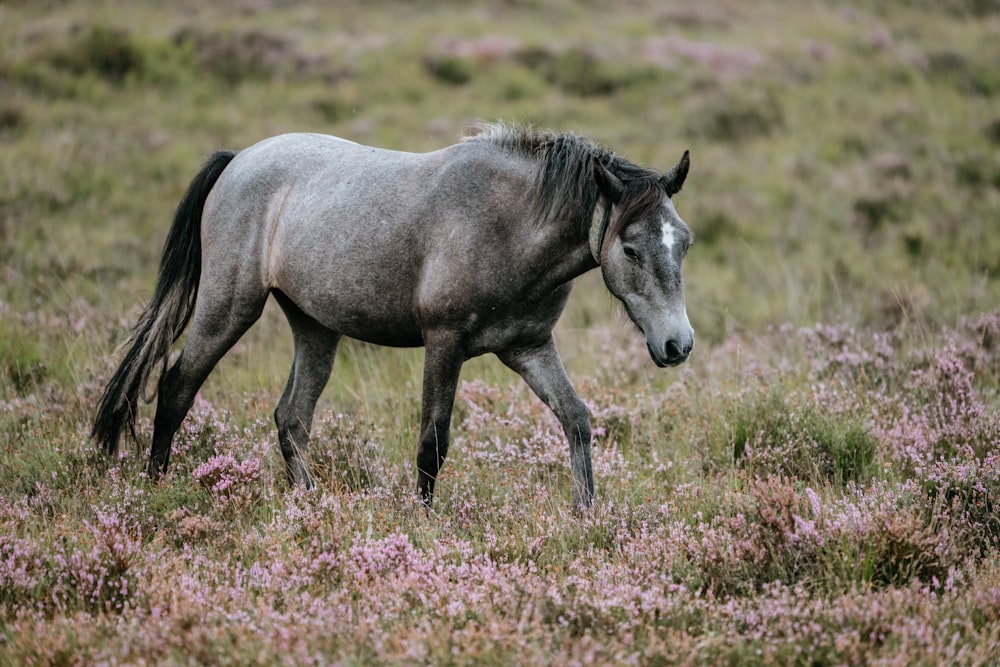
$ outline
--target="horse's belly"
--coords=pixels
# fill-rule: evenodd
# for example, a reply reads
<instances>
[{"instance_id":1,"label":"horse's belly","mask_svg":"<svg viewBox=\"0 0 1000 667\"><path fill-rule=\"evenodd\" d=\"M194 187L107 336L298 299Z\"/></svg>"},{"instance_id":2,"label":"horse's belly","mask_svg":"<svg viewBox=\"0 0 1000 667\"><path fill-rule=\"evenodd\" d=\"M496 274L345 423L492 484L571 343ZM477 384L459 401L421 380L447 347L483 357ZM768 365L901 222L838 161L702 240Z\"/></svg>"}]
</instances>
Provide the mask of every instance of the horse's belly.
<instances>
[{"instance_id":1,"label":"horse's belly","mask_svg":"<svg viewBox=\"0 0 1000 667\"><path fill-rule=\"evenodd\" d=\"M398 347L417 347L423 345L423 338L419 324L401 308L397 309L386 308L384 302L379 304L369 303L377 299L365 299L357 303L346 303L336 300L330 300L325 303L312 303L300 304L300 307L312 317L331 330L351 338L378 345Z\"/></svg>"},{"instance_id":2,"label":"horse's belly","mask_svg":"<svg viewBox=\"0 0 1000 667\"><path fill-rule=\"evenodd\" d=\"M469 358L484 354L519 347L536 345L545 342L551 334L555 318L548 313L539 313L537 317L523 318L513 318L494 322L467 332L465 342L466 353Z\"/></svg>"},{"instance_id":3,"label":"horse's belly","mask_svg":"<svg viewBox=\"0 0 1000 667\"><path fill-rule=\"evenodd\" d=\"M405 326L400 326L398 322L361 323L357 326L342 326L340 330L345 336L373 344L394 347L418 347L424 344L423 338L420 330Z\"/></svg>"},{"instance_id":4,"label":"horse's belly","mask_svg":"<svg viewBox=\"0 0 1000 667\"><path fill-rule=\"evenodd\" d=\"M403 347L421 346L423 342L420 325L414 313L412 293L414 278L403 268L377 256L362 255L360 251L317 252L316 248L334 247L333 243L317 240L314 249L301 243L287 256L292 260L283 263L272 272L272 286L282 291L305 313L331 330L346 336L374 344Z\"/></svg>"}]
</instances>

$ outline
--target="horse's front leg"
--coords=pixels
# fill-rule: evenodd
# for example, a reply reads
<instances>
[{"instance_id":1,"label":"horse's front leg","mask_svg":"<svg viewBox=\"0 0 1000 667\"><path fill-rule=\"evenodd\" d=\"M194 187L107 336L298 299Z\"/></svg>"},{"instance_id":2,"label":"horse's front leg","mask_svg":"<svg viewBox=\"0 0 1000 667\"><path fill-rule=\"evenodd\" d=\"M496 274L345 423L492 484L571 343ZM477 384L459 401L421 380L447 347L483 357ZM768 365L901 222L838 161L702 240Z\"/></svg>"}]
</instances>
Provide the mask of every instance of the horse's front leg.
<instances>
[{"instance_id":1,"label":"horse's front leg","mask_svg":"<svg viewBox=\"0 0 1000 667\"><path fill-rule=\"evenodd\" d=\"M593 503L595 495L591 457L591 430L588 410L574 390L566 373L552 336L546 342L538 346L509 349L497 354L502 362L520 375L534 392L554 413L559 420L569 441L574 503L578 507L588 507Z\"/></svg>"},{"instance_id":2,"label":"horse's front leg","mask_svg":"<svg viewBox=\"0 0 1000 667\"><path fill-rule=\"evenodd\" d=\"M447 454L450 434L450 424L457 384L464 358L458 336L449 334L425 332L425 360L424 364L421 425L417 459L418 477L418 490L423 503L429 507L431 503L436 479Z\"/></svg>"}]
</instances>

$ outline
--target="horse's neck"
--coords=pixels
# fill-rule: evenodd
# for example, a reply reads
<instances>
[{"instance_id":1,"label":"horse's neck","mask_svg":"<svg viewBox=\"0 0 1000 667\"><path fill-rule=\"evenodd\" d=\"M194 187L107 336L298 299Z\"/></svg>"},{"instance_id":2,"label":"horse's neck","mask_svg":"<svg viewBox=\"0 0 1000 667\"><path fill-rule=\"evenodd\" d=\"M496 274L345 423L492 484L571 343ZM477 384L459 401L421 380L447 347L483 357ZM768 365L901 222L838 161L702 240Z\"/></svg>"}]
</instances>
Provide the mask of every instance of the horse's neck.
<instances>
[{"instance_id":1,"label":"horse's neck","mask_svg":"<svg viewBox=\"0 0 1000 667\"><path fill-rule=\"evenodd\" d=\"M536 247L543 251L545 258L542 263L546 268L543 279L547 282L551 282L554 288L576 278L598 266L591 252L587 228L576 219L557 222L552 220L550 229L540 230L541 234Z\"/></svg>"}]
</instances>

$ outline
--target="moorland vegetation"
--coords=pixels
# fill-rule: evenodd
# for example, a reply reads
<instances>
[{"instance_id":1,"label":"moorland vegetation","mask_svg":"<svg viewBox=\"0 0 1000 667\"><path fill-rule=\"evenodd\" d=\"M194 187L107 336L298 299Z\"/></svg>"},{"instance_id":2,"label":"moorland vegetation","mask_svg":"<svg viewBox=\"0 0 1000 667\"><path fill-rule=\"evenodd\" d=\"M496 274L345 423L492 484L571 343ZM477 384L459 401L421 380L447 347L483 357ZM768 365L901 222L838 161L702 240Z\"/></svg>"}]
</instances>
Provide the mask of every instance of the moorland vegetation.
<instances>
[{"instance_id":1,"label":"moorland vegetation","mask_svg":"<svg viewBox=\"0 0 1000 667\"><path fill-rule=\"evenodd\" d=\"M1000 6L992 0L805 2L448 2L152 2L0 1L0 664L483 664L996 664L1000 635L1000 130ZM571 376L593 414L598 505L581 515L571 508L567 449L557 423L521 382L492 358L466 364L456 406L453 446L430 515L413 492L422 353L345 342L319 408L311 455L319 482L313 492L287 488L270 415L291 361L291 338L278 309L272 307L213 373L177 438L170 474L154 485L142 475L152 410L141 411L136 436L113 462L104 460L87 438L96 401L117 360L115 349L149 296L172 211L205 155L287 131L320 131L399 150L425 151L450 143L474 119L518 121L589 136L640 164L666 168L688 147L693 167L676 206L697 237L684 269L689 314L699 338L690 362L679 369L657 370L595 273L581 279L555 335Z\"/></svg>"}]
</instances>

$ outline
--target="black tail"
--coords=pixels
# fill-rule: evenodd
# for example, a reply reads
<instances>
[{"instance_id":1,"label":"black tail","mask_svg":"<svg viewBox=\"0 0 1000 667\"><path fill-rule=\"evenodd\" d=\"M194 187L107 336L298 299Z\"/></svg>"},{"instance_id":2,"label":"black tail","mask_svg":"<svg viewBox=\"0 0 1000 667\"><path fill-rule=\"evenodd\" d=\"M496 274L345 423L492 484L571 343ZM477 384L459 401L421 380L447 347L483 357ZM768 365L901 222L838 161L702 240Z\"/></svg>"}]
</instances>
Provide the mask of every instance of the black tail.
<instances>
[{"instance_id":1,"label":"black tail","mask_svg":"<svg viewBox=\"0 0 1000 667\"><path fill-rule=\"evenodd\" d=\"M224 170L237 153L230 151L219 151L211 156L194 179L179 205L165 244L155 291L126 343L128 351L108 384L98 405L91 436L107 454L117 453L122 432L126 426L134 430L138 401L158 361L166 365L171 346L184 330L193 312L200 278L201 258L201 222L203 206L209 193Z\"/></svg>"}]
</instances>

